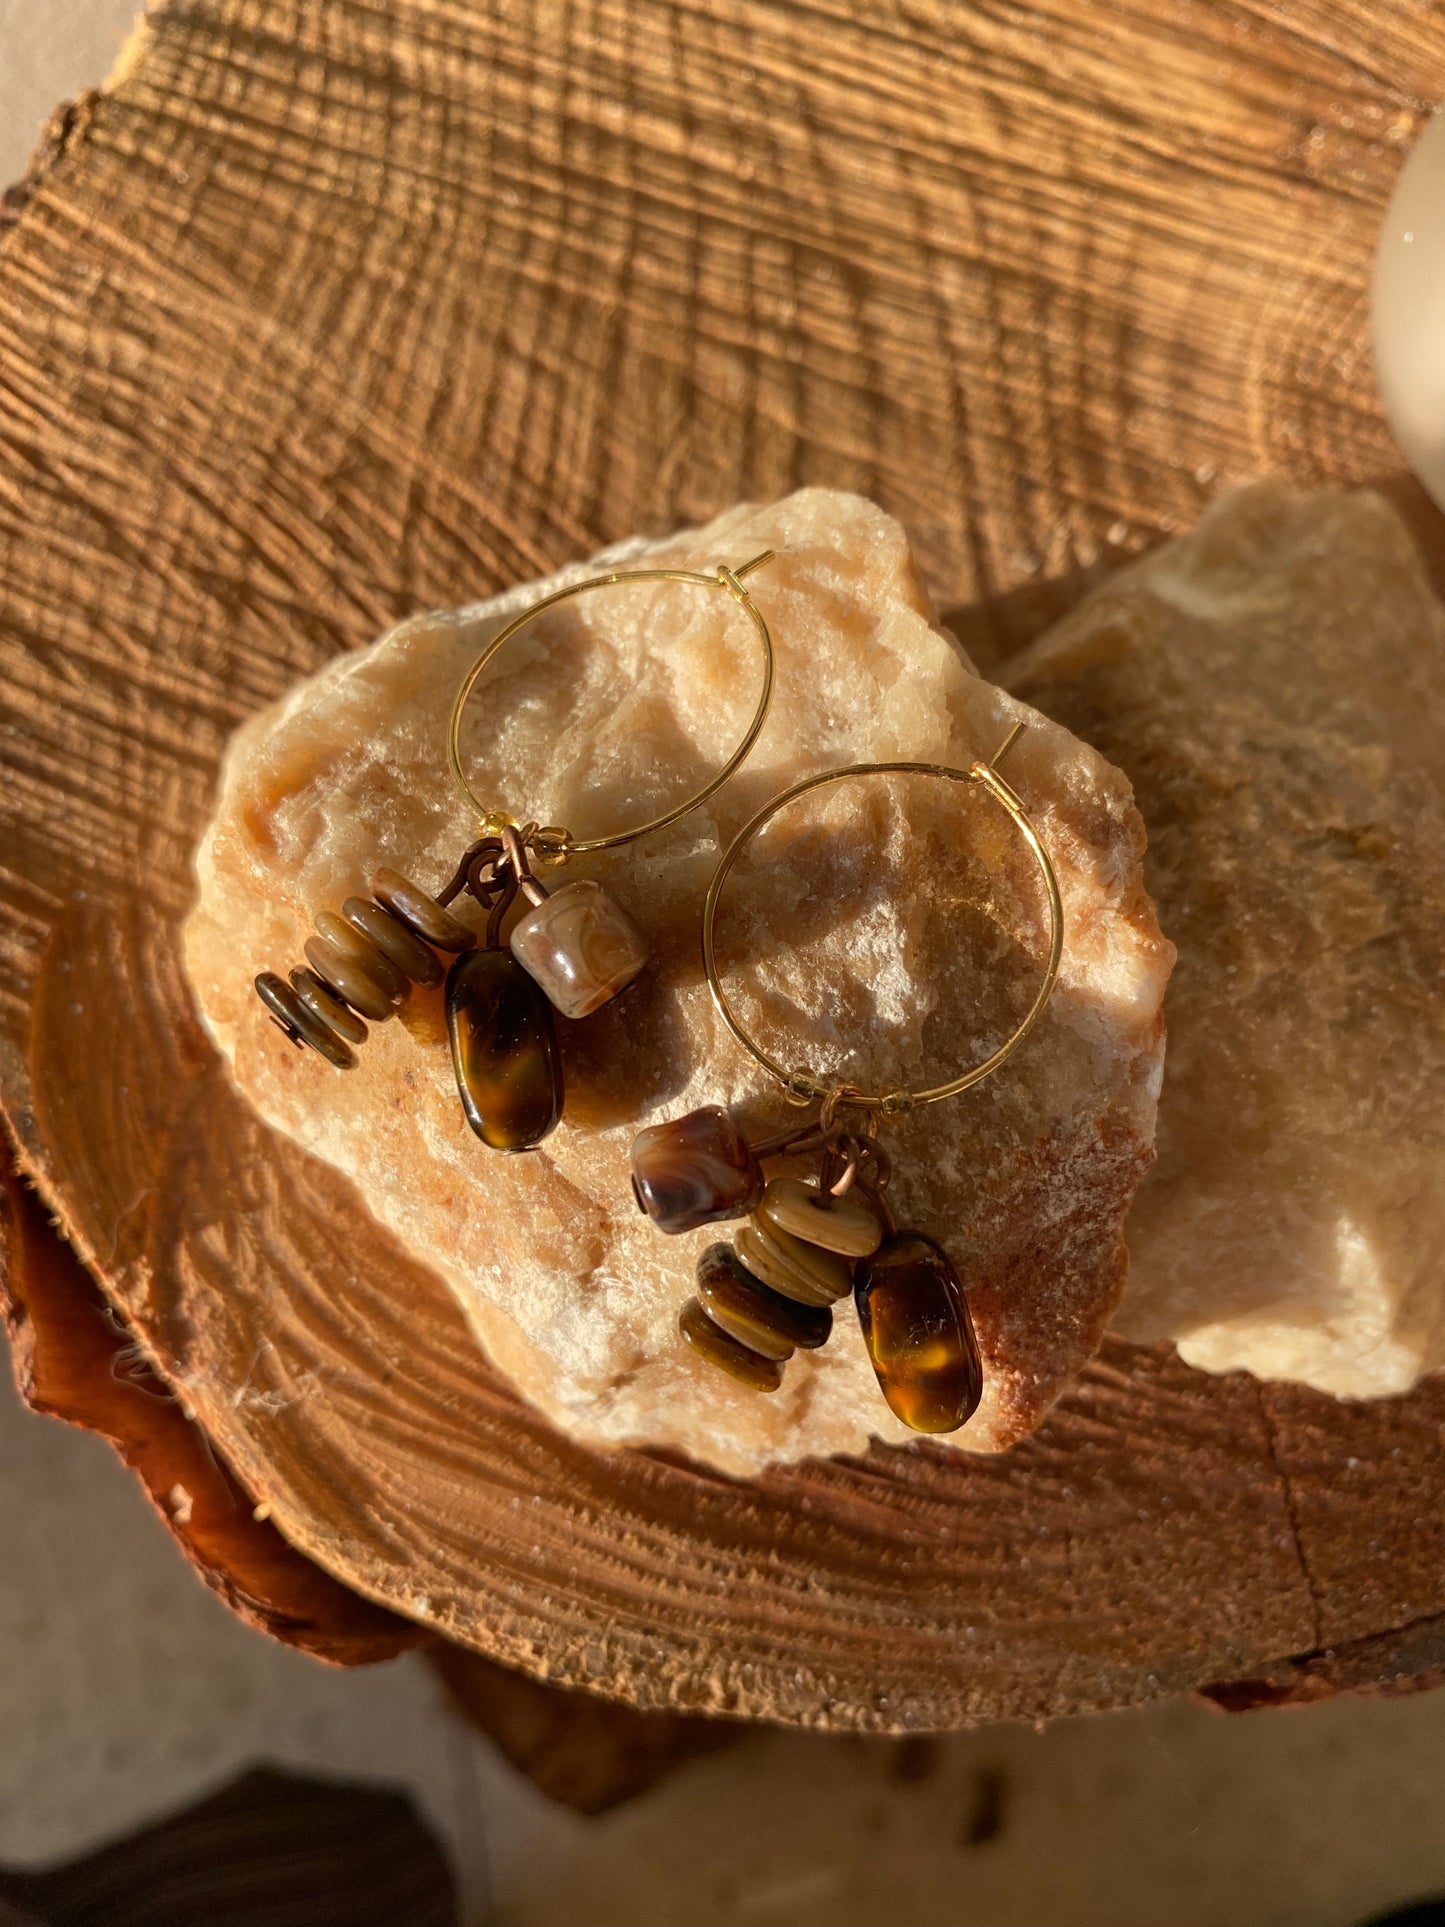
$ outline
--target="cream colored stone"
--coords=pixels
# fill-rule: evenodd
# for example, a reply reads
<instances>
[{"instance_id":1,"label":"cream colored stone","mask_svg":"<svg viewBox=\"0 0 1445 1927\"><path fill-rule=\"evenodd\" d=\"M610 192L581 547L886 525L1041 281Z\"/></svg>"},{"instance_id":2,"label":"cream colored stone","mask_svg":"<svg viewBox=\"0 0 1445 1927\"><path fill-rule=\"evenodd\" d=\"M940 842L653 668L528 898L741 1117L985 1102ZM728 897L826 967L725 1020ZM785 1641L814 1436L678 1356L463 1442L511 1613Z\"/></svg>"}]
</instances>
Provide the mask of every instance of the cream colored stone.
<instances>
[{"instance_id":1,"label":"cream colored stone","mask_svg":"<svg viewBox=\"0 0 1445 1927\"><path fill-rule=\"evenodd\" d=\"M1445 979L1445 760L1445 619L1400 520L1377 495L1296 492L1270 482L1230 496L1192 533L1108 584L1006 672L1009 684L1093 741L1132 774L1152 839L1146 873L1180 957L1169 995L1169 1067L1160 1112L1159 1161L1128 1220L1134 1267L1117 1328L1137 1340L1174 1340L1185 1360L1213 1372L1240 1369L1356 1397L1399 1393L1445 1362Z\"/></svg>"},{"instance_id":2,"label":"cream colored stone","mask_svg":"<svg viewBox=\"0 0 1445 1927\"><path fill-rule=\"evenodd\" d=\"M890 1127L896 1211L946 1244L969 1283L988 1377L983 1406L956 1444L993 1450L1029 1432L1096 1345L1123 1279L1122 1215L1149 1155L1162 1058L1161 996L1171 957L1141 883L1142 828L1125 780L1095 752L977 677L933 617L899 525L860 498L812 490L653 547L647 555L704 567L780 550L749 582L777 642L776 702L752 758L711 804L658 836L557 874L594 876L625 903L652 943L653 963L621 998L561 1033L568 1080L566 1121L535 1154L490 1155L466 1127L451 1080L438 992L416 989L398 1020L373 1032L347 1076L285 1046L250 993L253 972L294 962L314 910L337 905L385 863L437 889L473 828L445 777L444 720L459 677L484 638L547 583L470 610L421 618L324 670L238 732L198 863L201 898L186 927L186 958L203 1012L243 1091L272 1124L350 1175L378 1219L449 1282L493 1362L562 1427L588 1441L669 1445L732 1472L909 1436L884 1406L847 1304L825 1349L793 1360L776 1396L753 1396L688 1352L676 1327L697 1257L719 1229L664 1238L634 1208L626 1152L638 1128L710 1103L733 1104L759 1134L795 1118L716 1018L698 967L699 909L723 837L800 773L865 758L969 761L996 748L1017 718L1033 723L1007 765L1057 859L1070 931L1058 990L1043 1025L1005 1072L967 1096ZM783 1059L891 1085L937 1078L986 1053L1027 1004L1040 966L1045 927L1036 875L1003 816L979 791L893 777L826 792L781 817L728 885L719 949L742 1012ZM648 814L694 787L741 735L756 702L759 668L750 626L723 591L633 585L574 600L525 632L486 676L471 710L465 755L489 801L585 837Z\"/></svg>"}]
</instances>

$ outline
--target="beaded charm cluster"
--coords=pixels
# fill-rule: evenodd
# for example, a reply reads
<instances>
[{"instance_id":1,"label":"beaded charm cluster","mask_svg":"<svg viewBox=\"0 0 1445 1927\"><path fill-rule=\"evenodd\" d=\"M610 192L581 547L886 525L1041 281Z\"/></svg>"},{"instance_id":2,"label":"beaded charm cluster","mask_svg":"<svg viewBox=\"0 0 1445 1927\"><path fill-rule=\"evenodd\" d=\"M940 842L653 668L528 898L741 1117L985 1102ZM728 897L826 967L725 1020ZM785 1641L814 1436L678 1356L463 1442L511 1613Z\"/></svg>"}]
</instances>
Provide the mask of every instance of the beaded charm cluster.
<instances>
[{"instance_id":1,"label":"beaded charm cluster","mask_svg":"<svg viewBox=\"0 0 1445 1927\"><path fill-rule=\"evenodd\" d=\"M371 897L348 896L338 912L322 910L304 947L307 963L284 978L269 970L253 979L259 1000L294 1045L309 1047L341 1071L353 1068L369 1022L384 1022L403 1007L413 987L445 984L446 1025L459 1096L469 1126L486 1145L501 1151L530 1151L554 1129L563 1115L564 1083L554 1012L575 1021L593 1013L632 983L648 962L648 941L627 911L597 881L577 879L549 892L534 873L533 864L554 865L637 841L679 820L714 794L744 761L762 728L771 704L774 671L771 637L744 579L774 559L768 550L734 570L722 564L712 573L666 568L619 571L570 583L535 601L503 625L470 664L452 704L447 740L448 765L465 802L479 820L480 834L464 851L449 882L433 896L391 868L371 877ZM478 795L462 763L461 730L466 703L488 664L522 629L552 607L593 591L625 584L665 582L725 594L749 620L761 654L761 687L750 723L727 759L695 793L648 820L581 842L561 827L519 822ZM447 907L465 891L487 912L484 942ZM504 932L519 895L526 906ZM437 952L454 957L445 970Z\"/></svg>"},{"instance_id":2,"label":"beaded charm cluster","mask_svg":"<svg viewBox=\"0 0 1445 1927\"><path fill-rule=\"evenodd\" d=\"M305 947L308 967L291 970L289 984L270 971L255 978L257 995L294 1044L310 1046L341 1070L355 1067L353 1046L366 1040L366 1019L382 1022L402 1008L414 983L432 988L444 980L437 950L455 955L445 974L446 1024L459 1097L471 1129L493 1150L530 1150L554 1129L563 1112L564 1082L553 1011L573 1019L588 1016L630 984L647 963L647 940L625 909L593 880L578 880L548 894L531 870L529 849L564 857L565 833L532 824L479 838L465 851L449 884L433 897L393 870L381 869L371 878L372 898L348 897L339 912L321 911ZM446 907L465 890L489 913L484 943ZM502 943L503 921L520 892L529 906Z\"/></svg>"},{"instance_id":3,"label":"beaded charm cluster","mask_svg":"<svg viewBox=\"0 0 1445 1927\"><path fill-rule=\"evenodd\" d=\"M683 1337L698 1354L754 1390L776 1391L795 1349L820 1349L832 1335L832 1305L852 1293L869 1357L888 1405L903 1422L922 1433L950 1432L965 1424L977 1406L984 1386L979 1351L961 1280L945 1251L922 1233L898 1230L884 1195L890 1171L888 1156L872 1135L841 1121L850 1094L840 1090L824 1103L817 1122L752 1145L726 1110L710 1106L638 1134L631 1152L633 1190L640 1207L664 1233L677 1234L729 1219L745 1219L732 1242L707 1246L696 1265L697 1295L684 1305L678 1322ZM822 1153L818 1179L763 1178L764 1158Z\"/></svg>"},{"instance_id":4,"label":"beaded charm cluster","mask_svg":"<svg viewBox=\"0 0 1445 1927\"><path fill-rule=\"evenodd\" d=\"M1018 723L991 760L962 768L907 762L847 766L808 777L773 798L739 831L719 861L706 898L701 932L704 970L716 1008L734 1037L795 1102L820 1104L815 1122L752 1145L728 1112L714 1105L642 1131L631 1146L632 1186L639 1206L665 1234L683 1233L714 1222L744 1219L731 1245L716 1242L703 1252L697 1268L697 1296L685 1303L678 1320L682 1337L700 1355L754 1390L776 1391L795 1349L819 1349L832 1334L832 1306L851 1290L866 1350L886 1402L900 1420L921 1433L946 1433L963 1426L977 1408L984 1388L980 1354L962 1281L944 1249L921 1231L899 1230L886 1200L891 1163L873 1133L878 1118L955 1097L997 1071L1030 1034L1054 990L1062 953L1062 907L1053 865L1021 802L996 769L1025 728ZM1034 856L1044 884L1050 923L1049 951L1042 981L1022 1022L984 1061L950 1080L920 1090L868 1093L777 1061L743 1026L724 989L715 956L715 922L723 886L743 849L779 811L811 792L839 782L881 775L927 776L978 787L1007 813ZM764 1158L821 1153L816 1181L763 1177Z\"/></svg>"}]
</instances>

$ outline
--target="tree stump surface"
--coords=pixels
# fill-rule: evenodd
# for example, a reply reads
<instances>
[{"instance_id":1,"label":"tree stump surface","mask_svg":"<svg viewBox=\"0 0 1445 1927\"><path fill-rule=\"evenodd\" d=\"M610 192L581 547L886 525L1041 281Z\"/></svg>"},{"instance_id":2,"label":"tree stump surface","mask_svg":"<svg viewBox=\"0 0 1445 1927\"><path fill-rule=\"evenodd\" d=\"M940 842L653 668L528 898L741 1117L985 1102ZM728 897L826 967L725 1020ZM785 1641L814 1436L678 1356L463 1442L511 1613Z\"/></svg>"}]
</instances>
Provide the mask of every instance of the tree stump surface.
<instances>
[{"instance_id":1,"label":"tree stump surface","mask_svg":"<svg viewBox=\"0 0 1445 1927\"><path fill-rule=\"evenodd\" d=\"M278 1559L275 1584L336 1657L372 1657L419 1625L514 1669L643 1707L893 1731L1115 1706L1189 1688L1234 1705L1425 1681L1445 1667L1445 1385L1369 1407L1188 1370L1173 1357L1113 1344L1036 1439L996 1460L924 1445L737 1482L656 1455L584 1451L517 1402L474 1349L445 1290L376 1229L339 1176L266 1131L233 1092L193 1013L177 956L194 847L229 731L299 676L413 611L477 598L636 531L657 532L814 481L865 491L910 527L933 590L981 661L1027 640L1110 561L1189 524L1222 481L1272 469L1302 480L1380 481L1399 470L1370 385L1365 315L1373 239L1402 154L1445 89L1445 36L1405 0L942 6L880 0L866 9L603 0L575 9L433 0L172 0L150 12L106 87L58 115L0 233L0 1093L21 1163L139 1346L285 1540L358 1597L346 1608Z\"/></svg>"}]
</instances>

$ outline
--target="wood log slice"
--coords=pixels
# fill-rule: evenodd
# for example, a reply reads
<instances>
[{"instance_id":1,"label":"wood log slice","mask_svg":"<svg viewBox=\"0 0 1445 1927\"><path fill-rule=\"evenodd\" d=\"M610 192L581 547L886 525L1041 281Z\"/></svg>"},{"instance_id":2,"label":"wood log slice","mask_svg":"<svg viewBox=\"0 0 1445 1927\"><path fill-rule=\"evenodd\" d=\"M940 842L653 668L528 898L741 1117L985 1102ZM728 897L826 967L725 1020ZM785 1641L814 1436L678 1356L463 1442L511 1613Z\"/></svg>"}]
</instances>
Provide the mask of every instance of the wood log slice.
<instances>
[{"instance_id":1,"label":"wood log slice","mask_svg":"<svg viewBox=\"0 0 1445 1927\"><path fill-rule=\"evenodd\" d=\"M684 1715L641 1711L585 1692L551 1686L451 1644L364 1599L284 1541L265 1502L253 1503L173 1392L141 1355L127 1327L68 1246L47 1223L34 1194L19 1180L0 1134L0 1312L7 1325L18 1386L31 1409L102 1435L132 1470L192 1566L237 1615L262 1632L335 1665L381 1662L420 1645L460 1709L543 1793L584 1813L598 1813L645 1789L683 1759L726 1743L738 1729L727 1723Z\"/></svg>"},{"instance_id":2,"label":"wood log slice","mask_svg":"<svg viewBox=\"0 0 1445 1927\"><path fill-rule=\"evenodd\" d=\"M1234 1704L1430 1678L1445 1664L1445 1385L1359 1407L1113 1345L1036 1439L993 1461L925 1444L736 1482L651 1454L583 1451L522 1407L476 1353L446 1292L374 1227L342 1179L261 1128L229 1086L191 1011L176 952L193 848L229 730L301 674L414 610L476 598L635 531L656 532L815 480L868 492L911 528L935 592L981 659L1026 639L1112 558L1188 524L1221 480L1268 469L1306 480L1380 481L1397 468L1369 383L1365 300L1374 235L1402 153L1445 88L1445 37L1406 0L923 8L888 0L861 12L729 1L691 13L651 0L489 8L448 0L176 0L149 13L107 86L58 118L0 238L0 1090L22 1163L142 1347L288 1541L369 1602L510 1666L646 1708L704 1710L826 1726L903 1731L1121 1705L1192 1687Z\"/></svg>"}]
</instances>

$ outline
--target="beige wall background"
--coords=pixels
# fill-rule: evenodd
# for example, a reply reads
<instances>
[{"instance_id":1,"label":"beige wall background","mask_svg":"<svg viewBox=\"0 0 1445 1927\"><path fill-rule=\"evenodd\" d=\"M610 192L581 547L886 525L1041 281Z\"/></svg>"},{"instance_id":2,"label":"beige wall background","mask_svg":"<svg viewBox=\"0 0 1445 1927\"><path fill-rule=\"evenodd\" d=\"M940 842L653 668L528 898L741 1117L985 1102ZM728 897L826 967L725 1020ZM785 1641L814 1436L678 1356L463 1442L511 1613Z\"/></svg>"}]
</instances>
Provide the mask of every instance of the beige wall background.
<instances>
[{"instance_id":1,"label":"beige wall background","mask_svg":"<svg viewBox=\"0 0 1445 1927\"><path fill-rule=\"evenodd\" d=\"M7 185L22 176L39 129L52 106L103 80L131 26L142 10L141 0L0 0L0 181Z\"/></svg>"}]
</instances>

